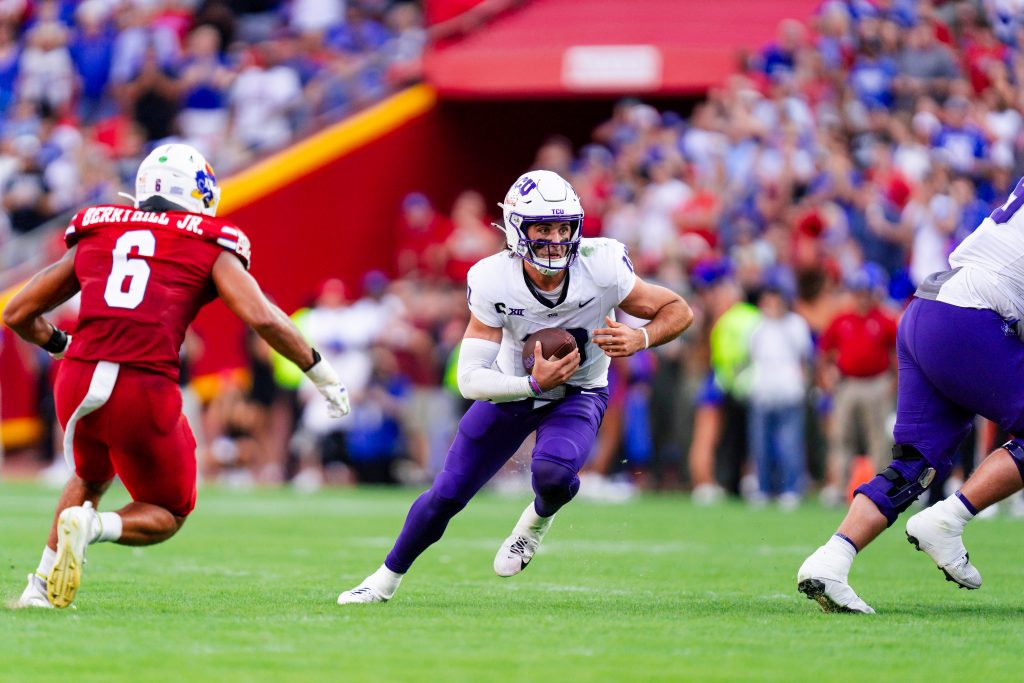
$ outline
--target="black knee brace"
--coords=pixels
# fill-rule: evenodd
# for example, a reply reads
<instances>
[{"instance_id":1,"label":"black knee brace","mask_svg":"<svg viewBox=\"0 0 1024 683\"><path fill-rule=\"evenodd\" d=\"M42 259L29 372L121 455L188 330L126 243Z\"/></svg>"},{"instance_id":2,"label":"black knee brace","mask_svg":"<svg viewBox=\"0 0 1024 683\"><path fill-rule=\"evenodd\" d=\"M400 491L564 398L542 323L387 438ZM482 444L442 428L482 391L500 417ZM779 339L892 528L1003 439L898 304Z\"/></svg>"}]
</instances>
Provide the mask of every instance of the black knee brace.
<instances>
[{"instance_id":1,"label":"black knee brace","mask_svg":"<svg viewBox=\"0 0 1024 683\"><path fill-rule=\"evenodd\" d=\"M870 481L858 487L857 491L872 500L891 525L899 515L904 511L929 487L936 477L936 469L930 466L921 453L912 445L898 444L893 447L894 462Z\"/></svg>"}]
</instances>

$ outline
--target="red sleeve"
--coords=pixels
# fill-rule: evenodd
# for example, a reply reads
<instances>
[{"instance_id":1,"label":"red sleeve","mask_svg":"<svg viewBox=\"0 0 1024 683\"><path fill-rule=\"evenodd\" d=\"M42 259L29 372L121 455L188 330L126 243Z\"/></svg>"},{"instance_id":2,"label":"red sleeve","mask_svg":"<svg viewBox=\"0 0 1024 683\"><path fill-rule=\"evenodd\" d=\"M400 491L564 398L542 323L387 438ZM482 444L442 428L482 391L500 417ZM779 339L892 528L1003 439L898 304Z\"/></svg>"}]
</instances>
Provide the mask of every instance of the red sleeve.
<instances>
[{"instance_id":1,"label":"red sleeve","mask_svg":"<svg viewBox=\"0 0 1024 683\"><path fill-rule=\"evenodd\" d=\"M86 209L82 209L75 213L69 222L64 234L64 240L68 250L76 244L81 232L81 217Z\"/></svg>"},{"instance_id":2,"label":"red sleeve","mask_svg":"<svg viewBox=\"0 0 1024 683\"><path fill-rule=\"evenodd\" d=\"M825 352L833 350L836 348L836 335L835 330L837 325L838 317L831 321L822 334L819 340L819 347L821 351Z\"/></svg>"},{"instance_id":3,"label":"red sleeve","mask_svg":"<svg viewBox=\"0 0 1024 683\"><path fill-rule=\"evenodd\" d=\"M204 228L210 239L223 249L237 256L241 261L247 270L251 267L251 245L249 239L241 229L227 221L216 219L207 219Z\"/></svg>"}]
</instances>

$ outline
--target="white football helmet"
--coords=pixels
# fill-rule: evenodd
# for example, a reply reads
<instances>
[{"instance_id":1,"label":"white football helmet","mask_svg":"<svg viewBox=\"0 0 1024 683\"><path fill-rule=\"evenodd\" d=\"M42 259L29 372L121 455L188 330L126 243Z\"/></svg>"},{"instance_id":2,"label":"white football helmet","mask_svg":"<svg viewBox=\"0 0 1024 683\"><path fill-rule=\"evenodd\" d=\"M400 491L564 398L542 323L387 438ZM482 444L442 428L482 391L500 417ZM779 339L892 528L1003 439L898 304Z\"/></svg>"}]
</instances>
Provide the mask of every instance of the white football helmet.
<instances>
[{"instance_id":1,"label":"white football helmet","mask_svg":"<svg viewBox=\"0 0 1024 683\"><path fill-rule=\"evenodd\" d=\"M507 244L512 253L537 267L544 275L552 275L569 268L576 259L582 237L581 227L584 215L579 198L570 184L556 173L545 170L537 170L521 175L508 192L504 202L498 204L503 212L504 225L500 226L505 232ZM555 242L528 239L528 228L531 223L564 221L571 224L571 236L568 242ZM540 256L534 251L537 246L566 245L565 255L559 258Z\"/></svg>"},{"instance_id":2,"label":"white football helmet","mask_svg":"<svg viewBox=\"0 0 1024 683\"><path fill-rule=\"evenodd\" d=\"M153 196L159 196L182 207L189 212L215 216L221 192L212 169L203 156L193 147L183 144L169 144L157 147L142 162L137 172L135 198L137 205Z\"/></svg>"}]
</instances>

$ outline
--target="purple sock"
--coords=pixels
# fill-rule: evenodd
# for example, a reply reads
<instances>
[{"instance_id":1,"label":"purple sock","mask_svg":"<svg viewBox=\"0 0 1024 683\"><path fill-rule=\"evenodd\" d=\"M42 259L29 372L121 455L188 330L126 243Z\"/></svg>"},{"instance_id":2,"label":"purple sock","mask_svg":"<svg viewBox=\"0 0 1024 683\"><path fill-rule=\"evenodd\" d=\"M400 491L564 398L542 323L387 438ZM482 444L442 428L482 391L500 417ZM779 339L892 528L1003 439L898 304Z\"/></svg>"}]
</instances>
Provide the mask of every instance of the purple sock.
<instances>
[{"instance_id":1,"label":"purple sock","mask_svg":"<svg viewBox=\"0 0 1024 683\"><path fill-rule=\"evenodd\" d=\"M966 497L960 490L957 490L954 495L957 497L971 515L977 515L978 511L975 507Z\"/></svg>"},{"instance_id":2,"label":"purple sock","mask_svg":"<svg viewBox=\"0 0 1024 683\"><path fill-rule=\"evenodd\" d=\"M833 535L845 541L853 548L855 553L860 551L857 546L850 538L843 534L838 531Z\"/></svg>"}]
</instances>

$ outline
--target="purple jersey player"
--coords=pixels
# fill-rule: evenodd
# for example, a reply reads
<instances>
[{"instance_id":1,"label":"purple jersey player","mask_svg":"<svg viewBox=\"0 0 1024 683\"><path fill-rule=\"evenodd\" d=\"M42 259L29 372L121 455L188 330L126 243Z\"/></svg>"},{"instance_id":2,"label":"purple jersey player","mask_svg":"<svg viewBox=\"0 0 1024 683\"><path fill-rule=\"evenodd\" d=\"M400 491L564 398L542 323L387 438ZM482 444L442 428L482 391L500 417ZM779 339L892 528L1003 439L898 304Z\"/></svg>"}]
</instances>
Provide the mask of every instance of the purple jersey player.
<instances>
[{"instance_id":1,"label":"purple jersey player","mask_svg":"<svg viewBox=\"0 0 1024 683\"><path fill-rule=\"evenodd\" d=\"M994 211L949 257L952 270L932 275L922 284L899 324L897 339L899 379L892 465L858 489L848 514L828 542L809 556L798 571L798 589L827 611L874 613L848 584L848 573L856 553L883 532L936 479L944 479L951 469L954 451L970 431L976 413L985 417L1016 437L989 455L957 493L910 518L906 526L908 541L931 557L949 580L969 590L981 587L981 575L971 563L961 537L966 524L980 511L1021 489L1024 475L1024 345L1024 211L1024 178L1003 205Z\"/></svg>"},{"instance_id":2,"label":"purple jersey player","mask_svg":"<svg viewBox=\"0 0 1024 683\"><path fill-rule=\"evenodd\" d=\"M476 401L462 419L442 469L431 487L413 503L399 537L381 567L356 587L340 594L338 604L384 602L392 597L415 558L441 537L448 523L511 457L531 432L537 433L531 468L535 496L496 555L493 568L500 577L516 575L531 561L556 512L573 498L579 487L578 474L593 446L608 401L607 374L611 356L626 356L676 338L692 322L692 312L680 295L638 279L623 245L610 239L582 239L583 210L574 189L562 178L551 171L533 171L518 178L502 205L508 250L479 261L469 272L467 292L471 318L460 349L458 375L461 393ZM530 333L546 327L562 327L576 337L578 349L560 360L544 360L536 345L536 362L530 374L522 365L522 343ZM614 321L613 310L617 307L651 323L635 329Z\"/></svg>"}]
</instances>

